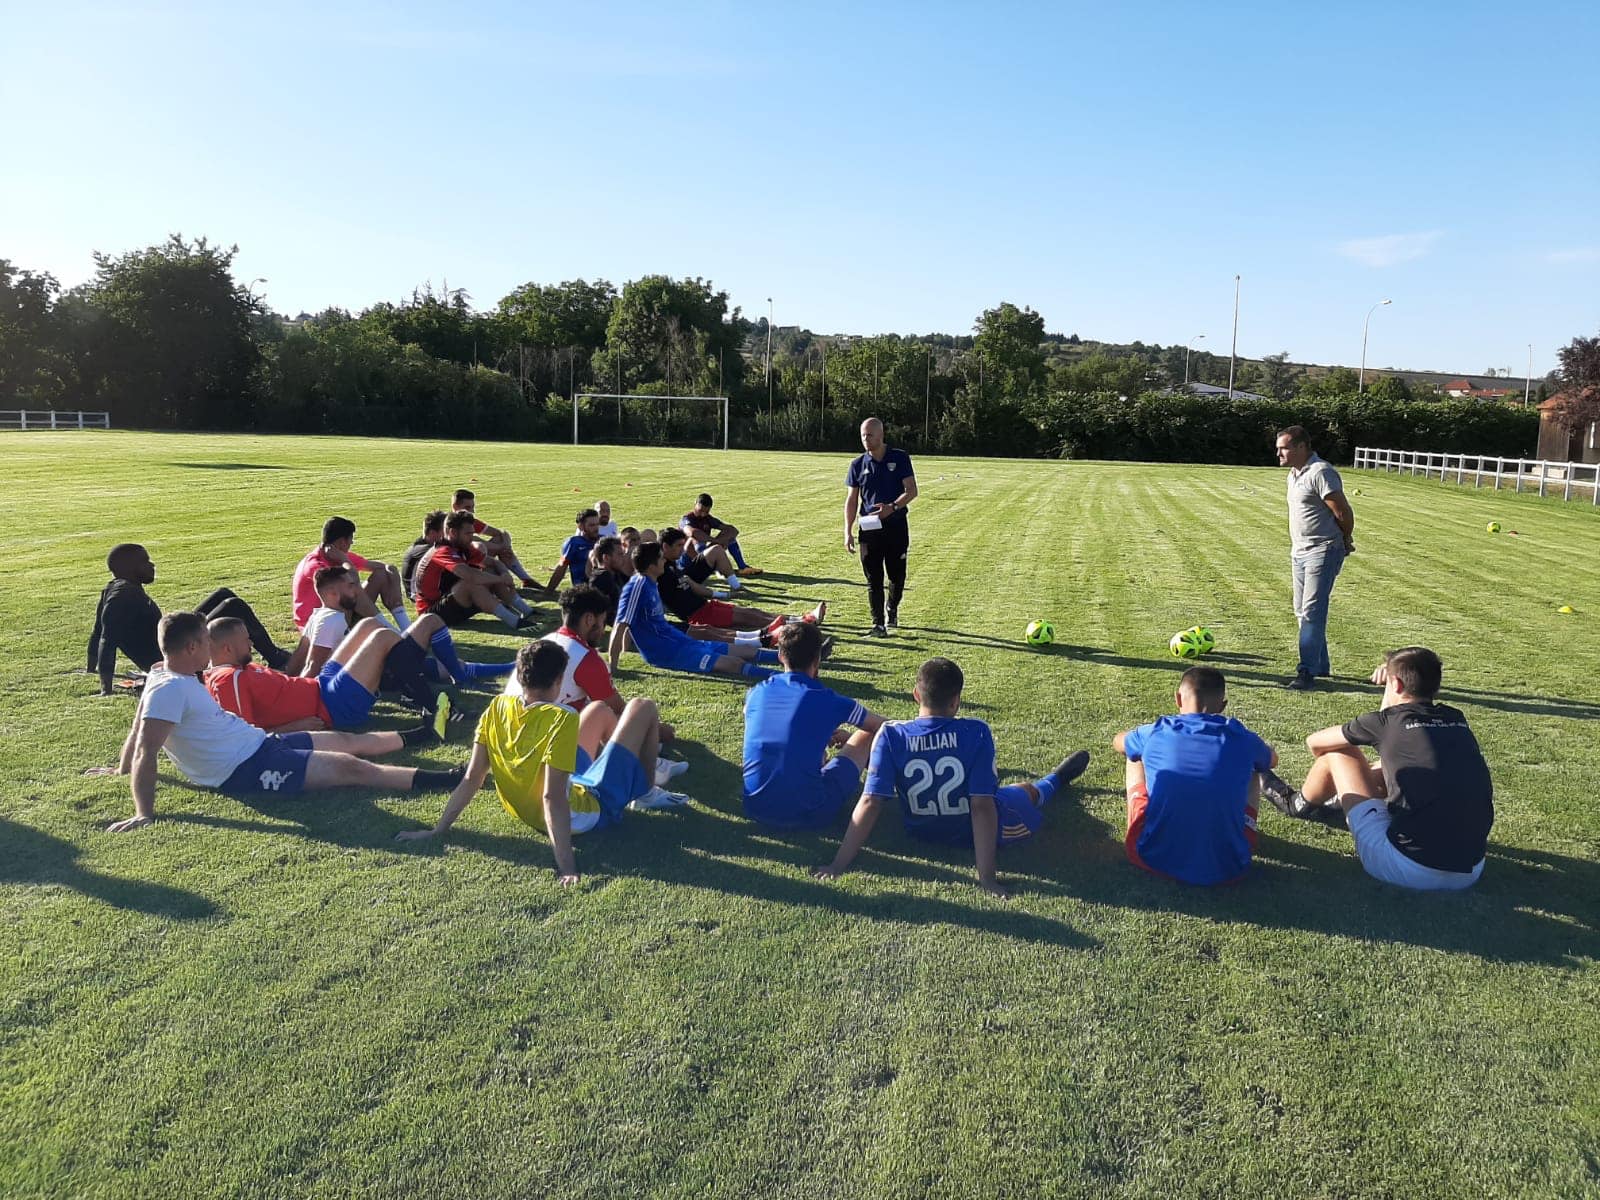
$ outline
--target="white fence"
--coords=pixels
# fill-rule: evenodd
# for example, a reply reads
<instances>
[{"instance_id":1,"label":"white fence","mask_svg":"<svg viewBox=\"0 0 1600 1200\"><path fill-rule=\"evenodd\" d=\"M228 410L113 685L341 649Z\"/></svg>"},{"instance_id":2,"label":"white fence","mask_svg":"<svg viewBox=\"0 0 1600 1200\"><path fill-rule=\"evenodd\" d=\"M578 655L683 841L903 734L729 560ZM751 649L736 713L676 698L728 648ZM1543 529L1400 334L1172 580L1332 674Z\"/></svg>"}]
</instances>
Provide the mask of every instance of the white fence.
<instances>
[{"instance_id":1,"label":"white fence","mask_svg":"<svg viewBox=\"0 0 1600 1200\"><path fill-rule=\"evenodd\" d=\"M1437 477L1443 481L1463 484L1470 480L1476 488L1491 484L1496 491L1506 485L1519 492L1526 486L1535 487L1539 496L1554 495L1558 487L1562 500L1588 497L1593 505L1600 506L1600 464L1504 458L1487 456L1365 448L1357 448L1355 468Z\"/></svg>"},{"instance_id":2,"label":"white fence","mask_svg":"<svg viewBox=\"0 0 1600 1200\"><path fill-rule=\"evenodd\" d=\"M0 430L111 429L109 412L63 411L50 410L0 410Z\"/></svg>"}]
</instances>

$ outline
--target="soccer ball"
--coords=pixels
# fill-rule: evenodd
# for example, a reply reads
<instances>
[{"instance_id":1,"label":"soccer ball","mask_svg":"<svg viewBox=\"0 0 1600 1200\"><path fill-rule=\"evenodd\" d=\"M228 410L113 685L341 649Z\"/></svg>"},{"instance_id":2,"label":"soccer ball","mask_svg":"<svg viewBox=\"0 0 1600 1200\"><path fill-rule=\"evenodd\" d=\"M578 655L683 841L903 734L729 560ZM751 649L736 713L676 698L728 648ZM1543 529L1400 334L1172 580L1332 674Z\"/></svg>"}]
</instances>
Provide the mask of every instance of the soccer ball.
<instances>
[{"instance_id":1,"label":"soccer ball","mask_svg":"<svg viewBox=\"0 0 1600 1200\"><path fill-rule=\"evenodd\" d=\"M1053 626L1049 621L1040 619L1029 623L1025 631L1025 641L1031 646L1043 646L1053 643L1055 636L1055 631Z\"/></svg>"},{"instance_id":2,"label":"soccer ball","mask_svg":"<svg viewBox=\"0 0 1600 1200\"><path fill-rule=\"evenodd\" d=\"M1501 531L1501 526L1499 522L1495 521L1490 521L1487 525L1487 532L1494 534Z\"/></svg>"},{"instance_id":3,"label":"soccer ball","mask_svg":"<svg viewBox=\"0 0 1600 1200\"><path fill-rule=\"evenodd\" d=\"M1196 659L1206 652L1202 642L1195 629L1188 629L1173 635L1169 641L1169 649L1174 656L1183 659Z\"/></svg>"},{"instance_id":4,"label":"soccer ball","mask_svg":"<svg viewBox=\"0 0 1600 1200\"><path fill-rule=\"evenodd\" d=\"M1206 654L1213 650L1216 644L1216 639L1212 631L1206 627L1198 625L1187 631L1195 636L1201 647L1201 653Z\"/></svg>"}]
</instances>

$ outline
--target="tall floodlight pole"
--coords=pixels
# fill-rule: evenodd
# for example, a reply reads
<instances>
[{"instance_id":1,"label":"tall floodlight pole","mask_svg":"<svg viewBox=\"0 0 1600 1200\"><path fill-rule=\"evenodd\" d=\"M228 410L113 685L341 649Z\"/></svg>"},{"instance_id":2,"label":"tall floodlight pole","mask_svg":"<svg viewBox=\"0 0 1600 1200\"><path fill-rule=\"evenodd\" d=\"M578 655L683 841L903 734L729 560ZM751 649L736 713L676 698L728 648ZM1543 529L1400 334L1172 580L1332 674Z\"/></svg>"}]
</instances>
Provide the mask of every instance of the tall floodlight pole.
<instances>
[{"instance_id":1,"label":"tall floodlight pole","mask_svg":"<svg viewBox=\"0 0 1600 1200\"><path fill-rule=\"evenodd\" d=\"M1528 407L1531 399L1532 344L1528 343L1528 363L1527 374L1525 380L1525 389L1524 408Z\"/></svg>"},{"instance_id":2,"label":"tall floodlight pole","mask_svg":"<svg viewBox=\"0 0 1600 1200\"><path fill-rule=\"evenodd\" d=\"M1364 386L1364 373L1370 318L1376 308L1389 305L1393 302L1389 299L1384 299L1370 308L1364 320L1361 365L1358 375L1358 395L1362 393Z\"/></svg>"},{"instance_id":3,"label":"tall floodlight pole","mask_svg":"<svg viewBox=\"0 0 1600 1200\"><path fill-rule=\"evenodd\" d=\"M1233 400L1237 344L1237 335L1241 276L1236 274L1235 279L1236 289L1232 341L1230 352L1230 362L1228 392L1229 401Z\"/></svg>"},{"instance_id":4,"label":"tall floodlight pole","mask_svg":"<svg viewBox=\"0 0 1600 1200\"><path fill-rule=\"evenodd\" d=\"M1185 366L1184 384L1187 388L1190 378L1190 358L1194 341L1202 340L1207 336L1202 333L1191 338L1186 347Z\"/></svg>"},{"instance_id":5,"label":"tall floodlight pole","mask_svg":"<svg viewBox=\"0 0 1600 1200\"><path fill-rule=\"evenodd\" d=\"M930 439L931 423L931 379L932 347L931 342L927 348L927 370L925 400L925 424L924 447L925 451Z\"/></svg>"},{"instance_id":6,"label":"tall floodlight pole","mask_svg":"<svg viewBox=\"0 0 1600 1200\"><path fill-rule=\"evenodd\" d=\"M766 362L766 380L768 385L769 399L769 424L773 416L773 384L771 363L772 355L773 320L773 299L768 297L769 317L767 333Z\"/></svg>"},{"instance_id":7,"label":"tall floodlight pole","mask_svg":"<svg viewBox=\"0 0 1600 1200\"><path fill-rule=\"evenodd\" d=\"M825 444L826 438L825 417L826 395L826 379L827 345L825 341L821 343L822 359L822 385L819 409L819 422L821 439Z\"/></svg>"}]
</instances>

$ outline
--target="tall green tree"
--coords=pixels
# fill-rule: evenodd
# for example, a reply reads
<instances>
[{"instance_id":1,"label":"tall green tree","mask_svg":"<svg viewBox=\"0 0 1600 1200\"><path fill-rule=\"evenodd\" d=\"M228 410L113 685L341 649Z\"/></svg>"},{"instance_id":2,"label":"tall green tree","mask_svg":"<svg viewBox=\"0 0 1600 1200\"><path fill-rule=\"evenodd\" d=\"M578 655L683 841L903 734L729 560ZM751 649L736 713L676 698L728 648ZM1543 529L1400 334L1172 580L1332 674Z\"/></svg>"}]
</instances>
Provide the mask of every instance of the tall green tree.
<instances>
[{"instance_id":1,"label":"tall green tree","mask_svg":"<svg viewBox=\"0 0 1600 1200\"><path fill-rule=\"evenodd\" d=\"M0 259L0 407L58 407L75 382L75 368L65 346L54 310L60 289L54 276L18 268L10 260Z\"/></svg>"},{"instance_id":2,"label":"tall green tree","mask_svg":"<svg viewBox=\"0 0 1600 1200\"><path fill-rule=\"evenodd\" d=\"M1557 390L1558 401L1552 417L1564 428L1570 431L1586 430L1600 419L1600 337L1579 337L1558 351Z\"/></svg>"},{"instance_id":3,"label":"tall green tree","mask_svg":"<svg viewBox=\"0 0 1600 1200\"><path fill-rule=\"evenodd\" d=\"M498 303L495 319L500 330L501 356L495 365L518 380L526 396L542 397L551 392L564 393L569 386L579 390L589 389L593 380L592 357L605 346L608 325L617 299L616 289L609 281L580 279L549 285L528 282L504 296Z\"/></svg>"},{"instance_id":4,"label":"tall green tree","mask_svg":"<svg viewBox=\"0 0 1600 1200\"><path fill-rule=\"evenodd\" d=\"M160 244L118 256L95 253L96 274L84 291L83 300L106 319L93 325L95 344L89 357L97 389L121 426L147 424L185 428L242 428L252 421L262 356L252 335L252 323L261 310L258 301L233 279L232 266L238 247L216 247L203 237L191 242L176 233Z\"/></svg>"},{"instance_id":5,"label":"tall green tree","mask_svg":"<svg viewBox=\"0 0 1600 1200\"><path fill-rule=\"evenodd\" d=\"M984 395L1014 401L1023 400L1043 386L1046 376L1045 355L1041 347L1044 336L1044 317L1030 308L1021 308L1008 301L983 312L975 324L973 355L984 367Z\"/></svg>"},{"instance_id":6,"label":"tall green tree","mask_svg":"<svg viewBox=\"0 0 1600 1200\"><path fill-rule=\"evenodd\" d=\"M625 284L611 311L607 325L605 346L591 358L597 388L617 388L624 392L650 391L717 395L720 385L732 393L743 380L742 337L736 309L730 316L727 293L715 290L709 281L698 278L678 280L654 274Z\"/></svg>"}]
</instances>

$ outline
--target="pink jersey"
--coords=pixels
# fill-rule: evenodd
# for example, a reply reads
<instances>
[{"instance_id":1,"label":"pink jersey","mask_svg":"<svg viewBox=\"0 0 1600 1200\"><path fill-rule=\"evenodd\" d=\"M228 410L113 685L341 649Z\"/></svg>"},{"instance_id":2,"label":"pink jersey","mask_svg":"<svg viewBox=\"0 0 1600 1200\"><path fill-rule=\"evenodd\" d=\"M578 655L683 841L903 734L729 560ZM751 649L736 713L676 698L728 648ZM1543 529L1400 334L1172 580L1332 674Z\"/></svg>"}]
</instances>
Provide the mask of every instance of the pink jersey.
<instances>
[{"instance_id":1,"label":"pink jersey","mask_svg":"<svg viewBox=\"0 0 1600 1200\"><path fill-rule=\"evenodd\" d=\"M327 556L325 548L319 545L307 554L296 567L293 577L292 588L294 621L297 629L303 630L311 615L321 604L314 585L314 578L317 571L328 566L335 565ZM358 571L368 570L368 561L353 552L347 552L345 556L350 566Z\"/></svg>"}]
</instances>

